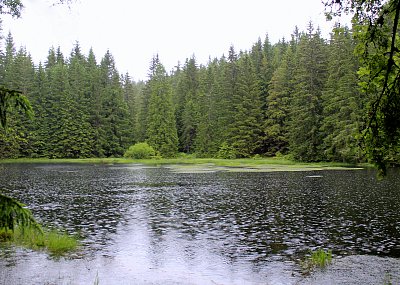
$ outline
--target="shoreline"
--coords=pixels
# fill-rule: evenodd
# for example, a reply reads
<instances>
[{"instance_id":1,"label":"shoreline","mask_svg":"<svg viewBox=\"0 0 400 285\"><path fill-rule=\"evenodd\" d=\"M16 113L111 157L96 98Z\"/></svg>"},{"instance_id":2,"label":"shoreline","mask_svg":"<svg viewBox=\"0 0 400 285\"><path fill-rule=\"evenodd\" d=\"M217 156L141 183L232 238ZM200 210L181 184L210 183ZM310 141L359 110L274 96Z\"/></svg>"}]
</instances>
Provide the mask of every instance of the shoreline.
<instances>
[{"instance_id":1,"label":"shoreline","mask_svg":"<svg viewBox=\"0 0 400 285\"><path fill-rule=\"evenodd\" d=\"M155 159L138 159L116 158L96 158L74 159L52 159L42 158L28 159L24 158L20 159L6 159L0 160L0 165L9 164L90 164L99 165L128 164L135 164L160 167L167 166L177 172L190 172L227 171L269 172L278 171L309 171L332 170L358 170L373 167L368 164L356 164L333 162L317 162L311 163L303 162L299 162L281 158L227 159L201 158L185 158Z\"/></svg>"}]
</instances>

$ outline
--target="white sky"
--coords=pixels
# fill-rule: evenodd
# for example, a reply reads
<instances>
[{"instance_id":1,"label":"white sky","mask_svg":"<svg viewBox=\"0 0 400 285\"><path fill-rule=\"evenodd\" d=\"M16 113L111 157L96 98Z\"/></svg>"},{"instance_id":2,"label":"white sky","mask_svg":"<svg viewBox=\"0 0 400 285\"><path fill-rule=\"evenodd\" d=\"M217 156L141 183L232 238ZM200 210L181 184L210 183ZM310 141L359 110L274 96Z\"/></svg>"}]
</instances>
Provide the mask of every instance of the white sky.
<instances>
[{"instance_id":1,"label":"white sky","mask_svg":"<svg viewBox=\"0 0 400 285\"><path fill-rule=\"evenodd\" d=\"M21 19L13 19L8 16L3 16L3 33L5 37L11 30L17 48L24 45L36 64L45 61L50 47L60 47L65 56L69 55L76 41L80 43L83 53L87 55L92 46L99 63L108 48L115 59L117 68L120 73L129 72L134 80L145 80L151 58L158 53L161 61L167 70L171 70L179 62L184 63L185 59L195 55L198 63L207 64L208 58L221 57L233 45L236 51L249 50L259 37L263 40L267 32L273 44L283 37L289 40L296 24L300 30L305 30L309 20L322 29L323 34L327 39L333 23L325 23L324 7L320 0L115 0L78 0L69 7L64 5L51 6L56 0L23 0L25 6Z\"/></svg>"}]
</instances>

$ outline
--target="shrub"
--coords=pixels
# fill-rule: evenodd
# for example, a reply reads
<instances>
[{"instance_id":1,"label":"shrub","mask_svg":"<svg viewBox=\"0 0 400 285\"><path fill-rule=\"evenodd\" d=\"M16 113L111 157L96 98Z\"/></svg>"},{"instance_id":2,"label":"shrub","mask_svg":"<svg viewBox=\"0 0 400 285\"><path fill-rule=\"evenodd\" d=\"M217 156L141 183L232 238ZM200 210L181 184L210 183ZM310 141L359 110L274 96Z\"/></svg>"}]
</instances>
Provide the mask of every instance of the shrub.
<instances>
[{"instance_id":1,"label":"shrub","mask_svg":"<svg viewBox=\"0 0 400 285\"><path fill-rule=\"evenodd\" d=\"M127 151L125 152L124 157L128 158L139 159L148 159L154 157L156 154L155 150L149 145L145 142L141 142L143 143L138 143L129 147Z\"/></svg>"},{"instance_id":2,"label":"shrub","mask_svg":"<svg viewBox=\"0 0 400 285\"><path fill-rule=\"evenodd\" d=\"M217 156L217 158L224 159L234 159L236 158L236 154L235 149L226 142L223 142L219 149Z\"/></svg>"}]
</instances>

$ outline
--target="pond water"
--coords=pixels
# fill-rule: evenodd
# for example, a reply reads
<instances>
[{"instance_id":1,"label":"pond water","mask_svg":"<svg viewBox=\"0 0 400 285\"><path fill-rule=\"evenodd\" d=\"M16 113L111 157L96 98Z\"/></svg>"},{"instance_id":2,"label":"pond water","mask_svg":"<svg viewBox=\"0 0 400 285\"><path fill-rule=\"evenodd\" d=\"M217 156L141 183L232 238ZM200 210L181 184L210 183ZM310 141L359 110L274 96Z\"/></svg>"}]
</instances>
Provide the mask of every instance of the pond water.
<instances>
[{"instance_id":1,"label":"pond water","mask_svg":"<svg viewBox=\"0 0 400 285\"><path fill-rule=\"evenodd\" d=\"M5 194L12 196L27 204L39 221L48 227L64 229L82 237L82 247L78 252L62 258L54 258L45 253L16 248L0 248L0 284L94 284L97 279L100 284L347 284L384 283L385 278L400 282L400 174L397 170L392 171L387 179L378 181L373 170L362 170L275 172L240 172L212 171L180 172L168 167L149 167L134 165L24 164L0 165L0 186ZM332 249L336 262L330 269L307 277L302 277L299 262L309 251L317 248ZM354 279L355 273L363 276ZM375 268L374 275L369 268Z\"/></svg>"}]
</instances>

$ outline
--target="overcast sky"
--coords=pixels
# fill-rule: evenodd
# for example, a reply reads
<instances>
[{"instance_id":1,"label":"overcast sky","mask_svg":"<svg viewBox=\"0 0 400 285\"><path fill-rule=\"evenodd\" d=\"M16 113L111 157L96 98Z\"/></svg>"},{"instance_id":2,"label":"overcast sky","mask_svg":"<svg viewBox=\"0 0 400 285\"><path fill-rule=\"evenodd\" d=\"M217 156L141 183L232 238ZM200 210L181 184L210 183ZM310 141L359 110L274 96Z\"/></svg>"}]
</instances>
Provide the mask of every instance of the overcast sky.
<instances>
[{"instance_id":1,"label":"overcast sky","mask_svg":"<svg viewBox=\"0 0 400 285\"><path fill-rule=\"evenodd\" d=\"M232 44L236 50L249 50L259 37L263 40L267 32L273 44L283 37L289 40L296 24L300 30L305 30L309 21L320 27L324 35L327 39L333 23L326 23L324 15L324 7L320 0L145 0L78 0L70 6L62 5L52 6L53 0L23 0L25 7L21 19L13 19L3 15L3 34L7 35L10 30L17 47L24 46L31 53L35 64L45 61L50 47L60 47L64 54L68 56L77 40L86 56L91 46L99 63L108 48L114 57L119 73L129 72L134 80L145 80L151 58L158 53L161 61L167 70L171 70L179 62L184 63L185 59L195 55L198 63L206 64L209 58L219 57L226 53Z\"/></svg>"}]
</instances>

